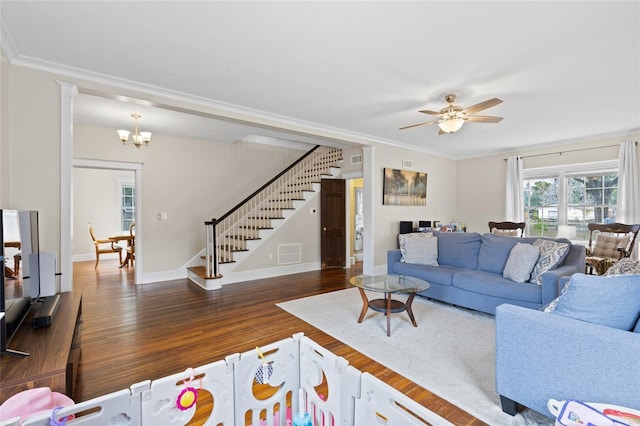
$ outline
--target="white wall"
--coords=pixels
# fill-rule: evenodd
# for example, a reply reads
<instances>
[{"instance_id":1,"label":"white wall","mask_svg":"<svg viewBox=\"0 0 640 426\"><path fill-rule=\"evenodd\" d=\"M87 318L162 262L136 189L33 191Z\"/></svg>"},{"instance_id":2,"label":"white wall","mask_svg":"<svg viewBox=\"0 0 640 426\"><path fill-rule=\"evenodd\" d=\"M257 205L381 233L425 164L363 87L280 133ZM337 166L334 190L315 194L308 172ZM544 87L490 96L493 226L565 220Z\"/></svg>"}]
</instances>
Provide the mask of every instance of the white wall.
<instances>
[{"instance_id":1,"label":"white wall","mask_svg":"<svg viewBox=\"0 0 640 426\"><path fill-rule=\"evenodd\" d=\"M74 157L142 163L142 185L144 233L143 246L145 274L179 269L205 247L205 232L204 221L220 216L303 154L303 151L273 146L239 142L230 144L155 134L149 146L138 149L131 146L122 146L114 129L83 125L75 125ZM159 221L156 216L162 212L167 212L167 220Z\"/></svg>"},{"instance_id":2,"label":"white wall","mask_svg":"<svg viewBox=\"0 0 640 426\"><path fill-rule=\"evenodd\" d=\"M60 257L60 100L60 88L53 75L15 66L6 66L3 62L2 91L3 103L6 108L2 113L1 151L3 159L1 172L3 208L31 210L37 210L39 214L40 251L54 253L59 265Z\"/></svg>"},{"instance_id":3,"label":"white wall","mask_svg":"<svg viewBox=\"0 0 640 426\"><path fill-rule=\"evenodd\" d=\"M400 221L412 221L417 225L418 220L436 220L446 223L456 219L456 170L457 166L455 161L413 151L381 145L376 145L375 150L374 177L373 182L365 182L365 193L369 193L373 197L375 209L375 252L374 256L376 269L385 266L387 250L396 248ZM412 160L412 171L427 172L427 195L426 206L395 206L383 205L383 168L390 168L402 169L403 159ZM365 216L370 213L365 211Z\"/></svg>"}]
</instances>

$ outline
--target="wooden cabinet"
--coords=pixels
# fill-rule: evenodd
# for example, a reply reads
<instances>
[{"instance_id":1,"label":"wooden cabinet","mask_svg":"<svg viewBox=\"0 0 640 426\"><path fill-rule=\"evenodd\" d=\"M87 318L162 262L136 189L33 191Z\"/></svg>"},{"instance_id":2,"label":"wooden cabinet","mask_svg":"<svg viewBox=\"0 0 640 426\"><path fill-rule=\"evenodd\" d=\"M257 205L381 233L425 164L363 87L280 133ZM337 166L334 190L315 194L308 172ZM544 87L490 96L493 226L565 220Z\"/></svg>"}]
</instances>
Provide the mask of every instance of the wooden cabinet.
<instances>
[{"instance_id":1,"label":"wooden cabinet","mask_svg":"<svg viewBox=\"0 0 640 426\"><path fill-rule=\"evenodd\" d=\"M9 348L29 353L29 356L7 355L0 355L0 403L4 402L7 398L23 390L41 387L49 387L53 391L64 393L73 399L74 388L80 353L81 308L82 298L81 292L67 292L61 294L60 304L50 326L35 329L31 326L35 309L31 311L10 343Z\"/></svg>"}]
</instances>

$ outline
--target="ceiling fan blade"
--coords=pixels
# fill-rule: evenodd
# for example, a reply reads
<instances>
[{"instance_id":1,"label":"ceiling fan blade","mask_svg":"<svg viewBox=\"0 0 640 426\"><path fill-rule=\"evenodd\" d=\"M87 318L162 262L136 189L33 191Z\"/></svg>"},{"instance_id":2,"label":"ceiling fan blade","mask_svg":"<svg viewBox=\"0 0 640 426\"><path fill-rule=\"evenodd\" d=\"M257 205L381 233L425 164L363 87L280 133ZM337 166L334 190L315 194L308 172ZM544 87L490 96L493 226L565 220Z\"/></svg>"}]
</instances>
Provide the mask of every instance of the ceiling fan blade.
<instances>
[{"instance_id":1,"label":"ceiling fan blade","mask_svg":"<svg viewBox=\"0 0 640 426\"><path fill-rule=\"evenodd\" d=\"M467 116L469 117L465 117L465 121L480 123L496 123L500 122L503 118L504 117L490 116Z\"/></svg>"},{"instance_id":2,"label":"ceiling fan blade","mask_svg":"<svg viewBox=\"0 0 640 426\"><path fill-rule=\"evenodd\" d=\"M433 123L438 123L438 121L428 121L430 122L425 122L416 124L403 127L400 128L400 130L402 130L407 129L424 125L435 124Z\"/></svg>"},{"instance_id":3,"label":"ceiling fan blade","mask_svg":"<svg viewBox=\"0 0 640 426\"><path fill-rule=\"evenodd\" d=\"M471 114L484 110L499 104L503 102L500 98L494 98L474 105L464 109L461 113Z\"/></svg>"},{"instance_id":4,"label":"ceiling fan blade","mask_svg":"<svg viewBox=\"0 0 640 426\"><path fill-rule=\"evenodd\" d=\"M443 114L440 112L433 111L427 110L421 110L418 112L430 115L440 116Z\"/></svg>"}]
</instances>

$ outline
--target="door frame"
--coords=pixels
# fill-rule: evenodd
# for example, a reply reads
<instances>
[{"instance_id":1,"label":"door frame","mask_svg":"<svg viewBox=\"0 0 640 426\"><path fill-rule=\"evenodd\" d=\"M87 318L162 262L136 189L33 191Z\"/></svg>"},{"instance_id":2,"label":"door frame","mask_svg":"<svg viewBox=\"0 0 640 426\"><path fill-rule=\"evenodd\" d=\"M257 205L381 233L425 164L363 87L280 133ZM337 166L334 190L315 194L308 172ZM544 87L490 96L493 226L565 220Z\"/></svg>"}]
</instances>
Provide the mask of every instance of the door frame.
<instances>
[{"instance_id":1,"label":"door frame","mask_svg":"<svg viewBox=\"0 0 640 426\"><path fill-rule=\"evenodd\" d=\"M110 170L133 171L135 176L135 184L136 210L135 214L136 220L136 246L134 275L136 284L142 282L142 273L143 251L142 245L144 228L142 210L142 171L143 163L90 159L74 159L72 161L72 169L79 168L99 170ZM73 229L73 221L71 221L71 229ZM73 211L73 201L70 209Z\"/></svg>"}]
</instances>

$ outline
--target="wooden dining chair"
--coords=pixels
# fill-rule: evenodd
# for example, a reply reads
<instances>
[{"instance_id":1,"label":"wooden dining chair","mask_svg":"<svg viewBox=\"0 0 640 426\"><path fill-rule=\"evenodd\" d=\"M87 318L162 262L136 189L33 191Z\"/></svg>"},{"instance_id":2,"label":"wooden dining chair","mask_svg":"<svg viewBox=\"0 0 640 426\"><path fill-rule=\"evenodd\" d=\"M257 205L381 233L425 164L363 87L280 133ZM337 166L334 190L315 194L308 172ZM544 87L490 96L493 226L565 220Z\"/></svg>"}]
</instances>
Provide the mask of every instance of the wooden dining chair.
<instances>
[{"instance_id":1,"label":"wooden dining chair","mask_svg":"<svg viewBox=\"0 0 640 426\"><path fill-rule=\"evenodd\" d=\"M95 247L96 255L96 261L94 269L98 266L100 254L118 253L119 257L119 263L122 264L122 247L118 246L115 241L107 239L96 239L92 225L88 223L88 228L90 235Z\"/></svg>"},{"instance_id":2,"label":"wooden dining chair","mask_svg":"<svg viewBox=\"0 0 640 426\"><path fill-rule=\"evenodd\" d=\"M490 233L498 235L512 236L517 237L523 237L525 229L526 223L524 222L508 222L510 221L497 222L489 221L488 224L490 231Z\"/></svg>"},{"instance_id":3,"label":"wooden dining chair","mask_svg":"<svg viewBox=\"0 0 640 426\"><path fill-rule=\"evenodd\" d=\"M134 232L135 222L132 222L129 228L129 232L131 239L128 240L128 244L126 248L126 256L125 261L127 262L127 266L134 266L135 254L135 234Z\"/></svg>"}]
</instances>

